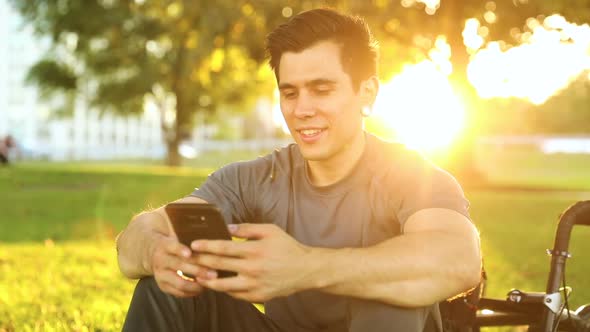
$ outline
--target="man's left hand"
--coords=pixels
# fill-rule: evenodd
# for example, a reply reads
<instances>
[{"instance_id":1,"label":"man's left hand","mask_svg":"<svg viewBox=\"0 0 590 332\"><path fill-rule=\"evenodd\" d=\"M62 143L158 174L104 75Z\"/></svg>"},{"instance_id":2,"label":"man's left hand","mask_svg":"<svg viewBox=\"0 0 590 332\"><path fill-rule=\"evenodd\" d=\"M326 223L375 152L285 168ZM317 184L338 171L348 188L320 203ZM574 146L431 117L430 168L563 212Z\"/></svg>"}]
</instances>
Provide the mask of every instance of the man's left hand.
<instances>
[{"instance_id":1,"label":"man's left hand","mask_svg":"<svg viewBox=\"0 0 590 332\"><path fill-rule=\"evenodd\" d=\"M198 277L197 281L203 286L217 291L224 292L233 297L251 302L260 303L279 296L286 296L303 289L309 288L309 271L306 267L311 249L298 242L277 226L272 224L234 224L229 227L231 234L236 237L248 239L250 241L209 240L196 240L192 242L191 247L197 254L196 260L198 264L214 270L227 270L237 272L237 276L225 278L218 278L214 275L207 278Z\"/></svg>"}]
</instances>

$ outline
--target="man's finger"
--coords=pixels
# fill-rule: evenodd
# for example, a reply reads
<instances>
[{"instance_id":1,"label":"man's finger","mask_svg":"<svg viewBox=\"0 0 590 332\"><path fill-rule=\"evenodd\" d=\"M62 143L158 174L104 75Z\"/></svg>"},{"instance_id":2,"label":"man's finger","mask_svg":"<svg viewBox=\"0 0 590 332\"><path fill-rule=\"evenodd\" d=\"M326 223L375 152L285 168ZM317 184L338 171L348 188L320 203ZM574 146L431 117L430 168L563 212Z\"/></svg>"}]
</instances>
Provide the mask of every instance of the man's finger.
<instances>
[{"instance_id":1,"label":"man's finger","mask_svg":"<svg viewBox=\"0 0 590 332\"><path fill-rule=\"evenodd\" d=\"M162 284L161 289L162 291L172 295L176 297L183 298L192 297L196 296L202 292L202 286L198 286L199 288L195 290L186 290L177 288L176 285L169 283L165 281L162 281L161 284ZM191 282L193 283L199 285L195 282Z\"/></svg>"},{"instance_id":2,"label":"man's finger","mask_svg":"<svg viewBox=\"0 0 590 332\"><path fill-rule=\"evenodd\" d=\"M159 257L158 258L158 264L157 266L161 269L176 271L176 270L181 269L182 264L183 266L183 262L179 257L172 255L163 255Z\"/></svg>"},{"instance_id":3,"label":"man's finger","mask_svg":"<svg viewBox=\"0 0 590 332\"><path fill-rule=\"evenodd\" d=\"M244 292L248 291L251 287L249 282L242 276L239 275L234 277L221 278L211 279L205 279L198 277L197 282L204 287L221 292Z\"/></svg>"},{"instance_id":4,"label":"man's finger","mask_svg":"<svg viewBox=\"0 0 590 332\"><path fill-rule=\"evenodd\" d=\"M199 265L214 270L225 270L238 272L243 271L247 264L244 259L236 258L221 256L210 254L198 254L196 260Z\"/></svg>"},{"instance_id":5,"label":"man's finger","mask_svg":"<svg viewBox=\"0 0 590 332\"><path fill-rule=\"evenodd\" d=\"M211 278L215 272L215 271L212 270L204 266L200 266L192 263L187 262L183 262L176 268L174 268L171 270L176 271L180 270L184 275L188 274L194 276L201 276L207 278Z\"/></svg>"},{"instance_id":6,"label":"man's finger","mask_svg":"<svg viewBox=\"0 0 590 332\"><path fill-rule=\"evenodd\" d=\"M243 238L252 239L260 239L265 237L272 233L277 227L273 224L259 224L244 223L240 224L231 224L227 226L232 236Z\"/></svg>"},{"instance_id":7,"label":"man's finger","mask_svg":"<svg viewBox=\"0 0 590 332\"><path fill-rule=\"evenodd\" d=\"M194 281L190 281L183 278L175 271L168 271L160 275L160 282L166 284L172 288L177 289L175 290L193 294L199 293L202 289L202 286L198 283Z\"/></svg>"},{"instance_id":8,"label":"man's finger","mask_svg":"<svg viewBox=\"0 0 590 332\"><path fill-rule=\"evenodd\" d=\"M177 241L171 239L171 240L167 241L167 242L164 247L166 251L167 252L174 255L187 258L191 256L191 251L188 247Z\"/></svg>"},{"instance_id":9,"label":"man's finger","mask_svg":"<svg viewBox=\"0 0 590 332\"><path fill-rule=\"evenodd\" d=\"M198 266L192 264L184 263L185 262L182 263L176 267L172 268L173 271L182 271L182 272L185 276L186 274L195 276L202 272L200 271L207 268L201 268Z\"/></svg>"},{"instance_id":10,"label":"man's finger","mask_svg":"<svg viewBox=\"0 0 590 332\"><path fill-rule=\"evenodd\" d=\"M255 252L255 248L257 244L254 242L239 241L223 240L196 240L192 242L191 247L194 250L199 253L209 253L221 256L236 257L245 257Z\"/></svg>"}]
</instances>

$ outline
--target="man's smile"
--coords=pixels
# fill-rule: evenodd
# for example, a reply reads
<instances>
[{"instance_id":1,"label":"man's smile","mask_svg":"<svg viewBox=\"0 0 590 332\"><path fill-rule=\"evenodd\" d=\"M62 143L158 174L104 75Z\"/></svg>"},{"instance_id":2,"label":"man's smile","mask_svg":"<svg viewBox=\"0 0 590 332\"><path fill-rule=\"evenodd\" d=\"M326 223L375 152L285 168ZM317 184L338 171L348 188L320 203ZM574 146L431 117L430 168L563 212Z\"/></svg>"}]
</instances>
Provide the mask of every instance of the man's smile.
<instances>
[{"instance_id":1,"label":"man's smile","mask_svg":"<svg viewBox=\"0 0 590 332\"><path fill-rule=\"evenodd\" d=\"M318 140L326 130L326 128L301 128L303 129L298 129L296 130L298 133L302 141L306 143L312 143Z\"/></svg>"}]
</instances>

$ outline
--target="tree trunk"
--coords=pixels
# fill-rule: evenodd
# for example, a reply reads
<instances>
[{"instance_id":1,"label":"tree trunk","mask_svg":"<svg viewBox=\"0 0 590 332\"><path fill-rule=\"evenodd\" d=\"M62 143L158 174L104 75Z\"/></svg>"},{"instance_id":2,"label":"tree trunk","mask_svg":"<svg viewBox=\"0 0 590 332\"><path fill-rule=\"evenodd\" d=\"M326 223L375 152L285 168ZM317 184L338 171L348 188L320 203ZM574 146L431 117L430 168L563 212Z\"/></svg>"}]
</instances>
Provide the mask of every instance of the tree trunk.
<instances>
[{"instance_id":1,"label":"tree trunk","mask_svg":"<svg viewBox=\"0 0 590 332\"><path fill-rule=\"evenodd\" d=\"M160 114L160 127L162 131L162 139L166 147L166 151L165 164L169 166L180 166L182 163L182 159L180 153L179 154L180 137L178 133L176 122L172 127L166 121L165 114L167 110L164 102L159 102L158 107Z\"/></svg>"},{"instance_id":2,"label":"tree trunk","mask_svg":"<svg viewBox=\"0 0 590 332\"><path fill-rule=\"evenodd\" d=\"M468 80L467 70L470 60L470 56L463 42L462 32L464 27L463 21L465 16L462 12L460 8L456 8L459 4L452 1L445 1L447 19L445 28L447 40L451 48L451 61L453 66L453 70L450 76L450 82L455 93L461 100L465 109L465 123L464 128L449 150L447 163L445 167L450 172L465 186L474 186L481 185L485 180L485 174L478 168L476 157L477 139L479 134L478 129L477 116L479 100L476 89Z\"/></svg>"},{"instance_id":3,"label":"tree trunk","mask_svg":"<svg viewBox=\"0 0 590 332\"><path fill-rule=\"evenodd\" d=\"M171 140L166 142L167 150L166 161L166 165L171 166L181 166L182 162L182 159L178 149L179 147L179 141L177 138L178 135L174 132L175 138Z\"/></svg>"},{"instance_id":4,"label":"tree trunk","mask_svg":"<svg viewBox=\"0 0 590 332\"><path fill-rule=\"evenodd\" d=\"M176 102L175 111L176 115L174 125L168 128L169 129L166 133L167 155L166 164L169 166L181 166L182 162L182 157L179 152L179 145L184 138L183 136L185 127L190 125L190 119L188 113L189 110L185 103L184 95L183 82L186 56L187 56L184 46L186 39L186 34L183 34L178 37L178 42L180 46L178 50L173 73L174 77L171 87L171 90L174 94L176 98Z\"/></svg>"},{"instance_id":5,"label":"tree trunk","mask_svg":"<svg viewBox=\"0 0 590 332\"><path fill-rule=\"evenodd\" d=\"M182 166L182 157L179 152L179 146L182 140L186 138L187 128L190 128L191 123L190 120L190 112L187 112L187 108L182 102L181 94L177 92L176 118L173 126L166 128L164 133L167 150L166 165L171 166Z\"/></svg>"}]
</instances>

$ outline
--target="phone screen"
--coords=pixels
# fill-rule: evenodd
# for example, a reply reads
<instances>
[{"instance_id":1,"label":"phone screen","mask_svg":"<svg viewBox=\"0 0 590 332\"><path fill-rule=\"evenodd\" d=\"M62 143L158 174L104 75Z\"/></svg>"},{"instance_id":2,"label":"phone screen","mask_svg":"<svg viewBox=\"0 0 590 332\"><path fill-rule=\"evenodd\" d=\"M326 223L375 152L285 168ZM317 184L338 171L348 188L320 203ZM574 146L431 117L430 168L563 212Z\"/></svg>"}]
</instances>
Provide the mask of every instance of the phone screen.
<instances>
[{"instance_id":1,"label":"phone screen","mask_svg":"<svg viewBox=\"0 0 590 332\"><path fill-rule=\"evenodd\" d=\"M211 204L191 203L168 203L165 208L173 228L180 242L190 248L191 241L199 239L222 240L230 240L232 239L219 209L215 206ZM235 276L235 272L223 271L218 271L219 277Z\"/></svg>"}]
</instances>

